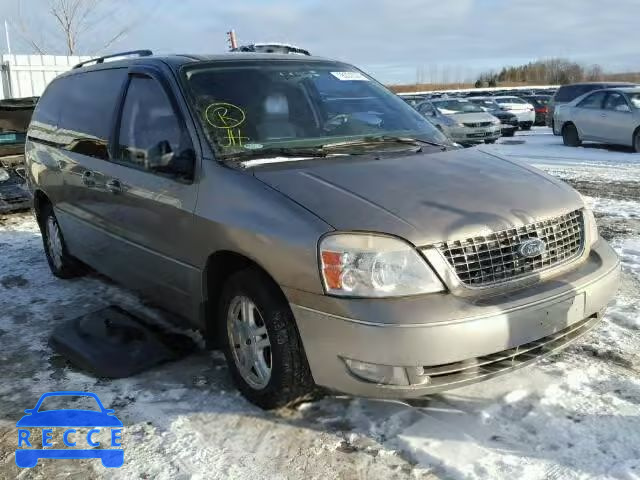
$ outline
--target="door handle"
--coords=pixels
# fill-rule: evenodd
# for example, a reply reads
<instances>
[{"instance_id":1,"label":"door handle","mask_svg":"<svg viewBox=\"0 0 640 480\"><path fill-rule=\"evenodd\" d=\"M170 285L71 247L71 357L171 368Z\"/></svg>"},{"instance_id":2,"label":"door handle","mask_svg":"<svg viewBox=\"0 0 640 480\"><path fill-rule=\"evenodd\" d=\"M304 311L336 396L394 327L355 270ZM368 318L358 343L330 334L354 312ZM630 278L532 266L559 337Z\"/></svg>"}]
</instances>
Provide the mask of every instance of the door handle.
<instances>
[{"instance_id":1,"label":"door handle","mask_svg":"<svg viewBox=\"0 0 640 480\"><path fill-rule=\"evenodd\" d=\"M105 185L107 190L115 194L122 192L122 186L119 180L115 179L114 179L107 181Z\"/></svg>"},{"instance_id":2,"label":"door handle","mask_svg":"<svg viewBox=\"0 0 640 480\"><path fill-rule=\"evenodd\" d=\"M95 186L95 182L93 174L93 172L88 170L82 174L81 180L82 178L82 183L87 186Z\"/></svg>"}]
</instances>

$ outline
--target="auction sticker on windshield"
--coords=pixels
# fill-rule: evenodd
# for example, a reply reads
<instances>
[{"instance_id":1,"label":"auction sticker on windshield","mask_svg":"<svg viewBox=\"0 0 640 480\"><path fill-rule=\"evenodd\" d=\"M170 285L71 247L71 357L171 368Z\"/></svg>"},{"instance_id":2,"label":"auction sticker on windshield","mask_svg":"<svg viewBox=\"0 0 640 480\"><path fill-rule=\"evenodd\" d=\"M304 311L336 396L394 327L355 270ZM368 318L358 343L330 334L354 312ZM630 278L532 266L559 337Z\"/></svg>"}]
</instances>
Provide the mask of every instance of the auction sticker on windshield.
<instances>
[{"instance_id":1,"label":"auction sticker on windshield","mask_svg":"<svg viewBox=\"0 0 640 480\"><path fill-rule=\"evenodd\" d=\"M369 79L361 73L357 72L346 71L344 72L331 72L332 75L340 80L345 81L369 81Z\"/></svg>"},{"instance_id":2,"label":"auction sticker on windshield","mask_svg":"<svg viewBox=\"0 0 640 480\"><path fill-rule=\"evenodd\" d=\"M15 463L19 468L34 468L40 459L100 459L104 467L111 468L121 467L124 462L124 451L122 445L122 423L114 414L113 410L105 408L96 394L76 391L59 391L42 394L34 408L25 410L26 414L15 424L18 429Z\"/></svg>"}]
</instances>

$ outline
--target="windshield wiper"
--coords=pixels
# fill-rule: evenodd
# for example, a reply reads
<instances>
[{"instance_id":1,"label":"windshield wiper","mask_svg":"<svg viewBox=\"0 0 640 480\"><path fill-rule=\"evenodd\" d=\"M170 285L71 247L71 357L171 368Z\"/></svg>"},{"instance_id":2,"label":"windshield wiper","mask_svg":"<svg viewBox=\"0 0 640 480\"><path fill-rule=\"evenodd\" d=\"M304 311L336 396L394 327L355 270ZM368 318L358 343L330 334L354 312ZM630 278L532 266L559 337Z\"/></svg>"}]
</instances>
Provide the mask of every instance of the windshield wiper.
<instances>
[{"instance_id":1,"label":"windshield wiper","mask_svg":"<svg viewBox=\"0 0 640 480\"><path fill-rule=\"evenodd\" d=\"M444 150L450 148L446 145L417 138L397 136L387 135L382 135L378 136L368 136L355 140L332 143L322 145L322 150L331 150L354 146L363 146L381 144L401 144L415 146L427 145L441 148Z\"/></svg>"},{"instance_id":2,"label":"windshield wiper","mask_svg":"<svg viewBox=\"0 0 640 480\"><path fill-rule=\"evenodd\" d=\"M222 162L242 162L248 160L259 158L288 157L286 158L297 157L324 157L328 154L320 147L268 147L254 150L248 150L226 154L219 157Z\"/></svg>"},{"instance_id":3,"label":"windshield wiper","mask_svg":"<svg viewBox=\"0 0 640 480\"><path fill-rule=\"evenodd\" d=\"M236 164L240 164L243 162L254 159L265 159L277 157L294 158L298 157L319 158L333 155L344 148L388 144L399 144L420 147L423 145L427 145L439 148L443 151L448 150L450 146L431 141L407 137L384 135L379 136L369 136L349 141L330 143L312 147L269 147L253 150L248 150L226 154L219 157L222 162ZM353 155L367 153L365 152L347 152Z\"/></svg>"}]
</instances>

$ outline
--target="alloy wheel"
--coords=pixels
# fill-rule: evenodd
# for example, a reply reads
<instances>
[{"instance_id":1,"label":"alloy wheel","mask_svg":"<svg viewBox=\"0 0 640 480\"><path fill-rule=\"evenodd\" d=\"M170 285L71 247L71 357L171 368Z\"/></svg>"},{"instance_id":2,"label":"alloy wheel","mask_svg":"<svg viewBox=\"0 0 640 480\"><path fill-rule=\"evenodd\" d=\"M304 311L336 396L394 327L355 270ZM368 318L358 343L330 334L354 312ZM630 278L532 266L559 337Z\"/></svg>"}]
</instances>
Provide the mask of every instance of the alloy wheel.
<instances>
[{"instance_id":1,"label":"alloy wheel","mask_svg":"<svg viewBox=\"0 0 640 480\"><path fill-rule=\"evenodd\" d=\"M236 296L231 300L227 313L227 331L231 352L236 366L241 376L252 388L259 390L266 387L271 377L272 365L271 345L267 330L261 314L254 302L250 298L243 296Z\"/></svg>"},{"instance_id":2,"label":"alloy wheel","mask_svg":"<svg viewBox=\"0 0 640 480\"><path fill-rule=\"evenodd\" d=\"M53 216L49 216L46 223L47 243L48 252L54 265L58 269L62 269L63 247L61 235L59 227L54 217Z\"/></svg>"}]
</instances>

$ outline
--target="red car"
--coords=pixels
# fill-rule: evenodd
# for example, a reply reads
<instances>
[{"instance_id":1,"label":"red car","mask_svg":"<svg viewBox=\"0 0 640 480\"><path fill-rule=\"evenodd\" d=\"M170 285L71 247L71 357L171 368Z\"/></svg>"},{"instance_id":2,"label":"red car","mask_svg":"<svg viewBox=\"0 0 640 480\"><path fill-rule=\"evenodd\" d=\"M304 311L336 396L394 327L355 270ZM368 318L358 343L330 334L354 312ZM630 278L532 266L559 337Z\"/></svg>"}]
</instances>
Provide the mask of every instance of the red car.
<instances>
[{"instance_id":1,"label":"red car","mask_svg":"<svg viewBox=\"0 0 640 480\"><path fill-rule=\"evenodd\" d=\"M521 98L529 103L534 106L535 112L535 121L534 125L545 125L546 117L548 110L548 104L551 99L551 95L532 95L528 96L522 96Z\"/></svg>"}]
</instances>

